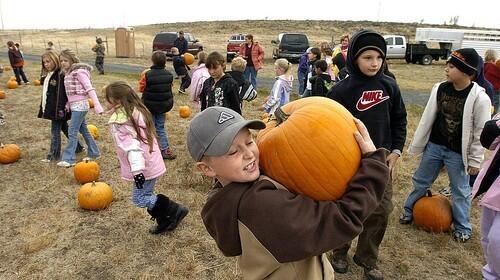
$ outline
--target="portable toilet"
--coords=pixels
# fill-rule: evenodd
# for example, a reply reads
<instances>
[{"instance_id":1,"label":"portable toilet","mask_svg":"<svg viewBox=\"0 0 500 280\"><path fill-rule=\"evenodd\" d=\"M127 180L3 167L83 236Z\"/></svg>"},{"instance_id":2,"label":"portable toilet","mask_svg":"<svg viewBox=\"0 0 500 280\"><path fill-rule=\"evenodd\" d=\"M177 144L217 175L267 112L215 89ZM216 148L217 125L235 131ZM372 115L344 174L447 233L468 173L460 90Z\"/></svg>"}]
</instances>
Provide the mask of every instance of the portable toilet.
<instances>
[{"instance_id":1,"label":"portable toilet","mask_svg":"<svg viewBox=\"0 0 500 280\"><path fill-rule=\"evenodd\" d=\"M116 57L123 58L135 57L135 40L134 29L131 27L128 28L124 27L120 27L115 30L115 39L116 53Z\"/></svg>"}]
</instances>

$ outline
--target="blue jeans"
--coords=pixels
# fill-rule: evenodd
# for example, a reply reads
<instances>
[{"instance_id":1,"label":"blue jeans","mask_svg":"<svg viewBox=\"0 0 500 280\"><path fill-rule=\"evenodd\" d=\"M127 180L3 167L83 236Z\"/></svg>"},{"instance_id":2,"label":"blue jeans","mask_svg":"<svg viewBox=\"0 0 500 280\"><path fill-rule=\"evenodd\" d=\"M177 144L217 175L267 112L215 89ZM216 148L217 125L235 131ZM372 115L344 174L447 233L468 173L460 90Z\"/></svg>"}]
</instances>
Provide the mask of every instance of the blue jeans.
<instances>
[{"instance_id":1,"label":"blue jeans","mask_svg":"<svg viewBox=\"0 0 500 280\"><path fill-rule=\"evenodd\" d=\"M72 111L68 132L69 141L64 150L62 160L71 163L75 163L76 159L75 151L77 147L78 143L78 132L81 133L88 147L87 152L87 156L92 158L96 158L100 156L100 151L91 135L88 130L85 118L87 111Z\"/></svg>"},{"instance_id":2,"label":"blue jeans","mask_svg":"<svg viewBox=\"0 0 500 280\"><path fill-rule=\"evenodd\" d=\"M156 181L156 177L155 179L146 180L144 184L142 189L137 188L137 187L134 182L132 193L132 201L134 205L138 207L143 208L147 207L150 211L153 208L156 202L157 198L155 194L154 193L154 189Z\"/></svg>"},{"instance_id":3,"label":"blue jeans","mask_svg":"<svg viewBox=\"0 0 500 280\"><path fill-rule=\"evenodd\" d=\"M298 96L302 96L303 92L304 94L305 86L305 80L307 76L307 73L301 72L299 71L297 72L298 76L298 83L299 89Z\"/></svg>"},{"instance_id":4,"label":"blue jeans","mask_svg":"<svg viewBox=\"0 0 500 280\"><path fill-rule=\"evenodd\" d=\"M250 81L250 82L256 91L257 89L256 82L257 72L254 66L246 66L246 67L243 74L246 80Z\"/></svg>"},{"instance_id":5,"label":"blue jeans","mask_svg":"<svg viewBox=\"0 0 500 280\"><path fill-rule=\"evenodd\" d=\"M66 120L51 120L51 143L50 150L47 156L47 159L52 160L59 160L61 157L61 130L68 139L68 125ZM76 153L82 152L83 147L78 140L76 149Z\"/></svg>"},{"instance_id":6,"label":"blue jeans","mask_svg":"<svg viewBox=\"0 0 500 280\"><path fill-rule=\"evenodd\" d=\"M428 142L423 154L419 167L415 172L412 178L414 188L408 197L405 203L404 208L405 215L412 217L412 210L414 205L417 200L425 195L426 191L437 178L443 165L447 167L452 195L452 202L453 222L456 231L470 235L472 232L472 227L470 221L471 193L471 189L469 185L469 176L466 171L463 163L462 156L444 146Z\"/></svg>"},{"instance_id":7,"label":"blue jeans","mask_svg":"<svg viewBox=\"0 0 500 280\"><path fill-rule=\"evenodd\" d=\"M165 150L169 148L169 146L167 134L165 128L165 115L163 114L153 114L154 126L155 124L156 132L157 134L159 139L158 139L160 150Z\"/></svg>"}]
</instances>

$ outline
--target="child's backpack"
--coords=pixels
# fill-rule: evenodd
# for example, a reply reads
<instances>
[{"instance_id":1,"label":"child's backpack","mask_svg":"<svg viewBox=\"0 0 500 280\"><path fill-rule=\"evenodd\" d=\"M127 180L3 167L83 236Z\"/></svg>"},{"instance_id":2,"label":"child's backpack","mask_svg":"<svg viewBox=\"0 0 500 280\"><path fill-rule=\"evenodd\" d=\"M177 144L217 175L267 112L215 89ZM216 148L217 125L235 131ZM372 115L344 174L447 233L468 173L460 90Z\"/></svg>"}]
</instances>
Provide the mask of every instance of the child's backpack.
<instances>
[{"instance_id":1,"label":"child's backpack","mask_svg":"<svg viewBox=\"0 0 500 280\"><path fill-rule=\"evenodd\" d=\"M254 100L257 96L257 92L249 81L245 80L242 86L240 87L239 92L239 96L241 101L246 100L246 101L250 101Z\"/></svg>"}]
</instances>

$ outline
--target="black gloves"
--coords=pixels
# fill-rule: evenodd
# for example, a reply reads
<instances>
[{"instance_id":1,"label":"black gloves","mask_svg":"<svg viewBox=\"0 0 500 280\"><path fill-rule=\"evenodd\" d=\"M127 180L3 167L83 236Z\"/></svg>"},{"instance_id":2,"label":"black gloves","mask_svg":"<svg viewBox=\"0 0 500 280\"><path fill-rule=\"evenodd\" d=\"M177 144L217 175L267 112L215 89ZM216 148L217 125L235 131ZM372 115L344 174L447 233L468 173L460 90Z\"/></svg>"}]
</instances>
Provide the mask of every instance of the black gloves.
<instances>
[{"instance_id":1,"label":"black gloves","mask_svg":"<svg viewBox=\"0 0 500 280\"><path fill-rule=\"evenodd\" d=\"M143 173L141 173L136 175L135 174L134 179L136 186L138 189L142 189L145 181L145 178Z\"/></svg>"}]
</instances>

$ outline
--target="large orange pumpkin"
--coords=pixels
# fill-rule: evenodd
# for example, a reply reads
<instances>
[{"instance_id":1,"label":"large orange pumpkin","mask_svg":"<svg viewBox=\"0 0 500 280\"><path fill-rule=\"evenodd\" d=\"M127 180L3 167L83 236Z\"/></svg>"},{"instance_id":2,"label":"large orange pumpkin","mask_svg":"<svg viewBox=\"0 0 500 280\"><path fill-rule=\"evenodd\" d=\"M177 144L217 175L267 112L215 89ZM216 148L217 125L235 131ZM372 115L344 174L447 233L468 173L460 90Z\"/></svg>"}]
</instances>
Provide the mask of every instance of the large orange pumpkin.
<instances>
[{"instance_id":1,"label":"large orange pumpkin","mask_svg":"<svg viewBox=\"0 0 500 280\"><path fill-rule=\"evenodd\" d=\"M92 183L87 183L81 186L78 192L77 196L80 207L87 210L98 210L103 209L109 206L113 199L113 193L111 188L108 184L101 182L90 182Z\"/></svg>"},{"instance_id":2,"label":"large orange pumpkin","mask_svg":"<svg viewBox=\"0 0 500 280\"><path fill-rule=\"evenodd\" d=\"M179 109L179 116L183 118L188 118L190 115L191 114L189 106L180 106Z\"/></svg>"},{"instance_id":3,"label":"large orange pumpkin","mask_svg":"<svg viewBox=\"0 0 500 280\"><path fill-rule=\"evenodd\" d=\"M340 198L345 192L347 185L358 169L361 161L361 151L354 137L354 133L357 129L352 115L340 104L330 99L322 97L308 97L288 103L275 112L274 117L266 123L266 128L259 132L256 140L260 151L260 166L265 174L284 185L290 190L297 193L304 194L316 200L335 200Z\"/></svg>"},{"instance_id":4,"label":"large orange pumpkin","mask_svg":"<svg viewBox=\"0 0 500 280\"><path fill-rule=\"evenodd\" d=\"M452 209L449 200L441 194L433 195L430 190L427 190L427 195L421 198L414 204L413 215L414 224L424 230L436 233L445 232L450 229L452 222Z\"/></svg>"},{"instance_id":5,"label":"large orange pumpkin","mask_svg":"<svg viewBox=\"0 0 500 280\"><path fill-rule=\"evenodd\" d=\"M184 59L185 64L187 65L191 65L195 61L195 57L190 53L184 53L183 57Z\"/></svg>"},{"instance_id":6,"label":"large orange pumpkin","mask_svg":"<svg viewBox=\"0 0 500 280\"><path fill-rule=\"evenodd\" d=\"M88 123L87 128L94 139L98 139L99 137L99 133L98 129L95 125L89 124Z\"/></svg>"},{"instance_id":7,"label":"large orange pumpkin","mask_svg":"<svg viewBox=\"0 0 500 280\"><path fill-rule=\"evenodd\" d=\"M0 91L0 99L5 99L6 97L6 95L4 91Z\"/></svg>"},{"instance_id":8,"label":"large orange pumpkin","mask_svg":"<svg viewBox=\"0 0 500 280\"><path fill-rule=\"evenodd\" d=\"M98 180L100 174L100 170L99 165L94 161L90 161L86 160L76 164L74 168L74 174L75 178L78 182L82 184Z\"/></svg>"},{"instance_id":9,"label":"large orange pumpkin","mask_svg":"<svg viewBox=\"0 0 500 280\"><path fill-rule=\"evenodd\" d=\"M5 164L7 164L15 162L21 157L21 152L19 147L15 144L1 144L0 147L0 163Z\"/></svg>"},{"instance_id":10,"label":"large orange pumpkin","mask_svg":"<svg viewBox=\"0 0 500 280\"><path fill-rule=\"evenodd\" d=\"M8 89L16 89L18 86L18 84L16 80L14 79L15 80L11 80L7 81L6 85Z\"/></svg>"},{"instance_id":11,"label":"large orange pumpkin","mask_svg":"<svg viewBox=\"0 0 500 280\"><path fill-rule=\"evenodd\" d=\"M41 84L40 80L36 79L38 80L34 80L34 85L36 86L40 86Z\"/></svg>"}]
</instances>

